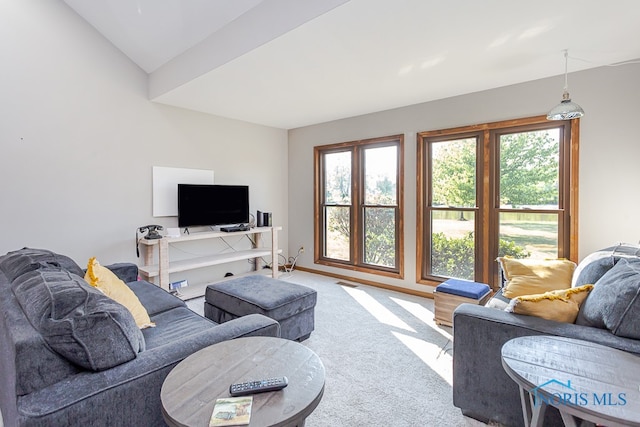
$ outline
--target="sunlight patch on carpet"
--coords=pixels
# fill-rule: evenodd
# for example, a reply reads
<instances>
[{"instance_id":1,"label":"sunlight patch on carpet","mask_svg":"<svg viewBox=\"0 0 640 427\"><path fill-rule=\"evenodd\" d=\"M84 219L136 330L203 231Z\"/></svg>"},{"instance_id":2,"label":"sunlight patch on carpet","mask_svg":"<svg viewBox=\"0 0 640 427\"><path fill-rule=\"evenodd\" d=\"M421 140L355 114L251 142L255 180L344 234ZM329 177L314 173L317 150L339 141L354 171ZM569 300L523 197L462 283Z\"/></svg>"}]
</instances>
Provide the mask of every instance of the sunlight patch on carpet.
<instances>
[{"instance_id":1,"label":"sunlight patch on carpet","mask_svg":"<svg viewBox=\"0 0 640 427\"><path fill-rule=\"evenodd\" d=\"M393 335L408 348L436 373L452 387L452 356L445 351L440 347L432 343L413 337L400 333L392 331Z\"/></svg>"},{"instance_id":2,"label":"sunlight patch on carpet","mask_svg":"<svg viewBox=\"0 0 640 427\"><path fill-rule=\"evenodd\" d=\"M435 323L434 318L434 314L429 310L425 307L417 303L404 300L399 298L391 297L390 299L396 303L408 312L427 325L442 335L449 340L452 340L452 335L442 328Z\"/></svg>"},{"instance_id":3,"label":"sunlight patch on carpet","mask_svg":"<svg viewBox=\"0 0 640 427\"><path fill-rule=\"evenodd\" d=\"M364 291L363 290L347 287L342 288L357 302L363 307L381 323L416 333L415 330L375 299Z\"/></svg>"}]
</instances>

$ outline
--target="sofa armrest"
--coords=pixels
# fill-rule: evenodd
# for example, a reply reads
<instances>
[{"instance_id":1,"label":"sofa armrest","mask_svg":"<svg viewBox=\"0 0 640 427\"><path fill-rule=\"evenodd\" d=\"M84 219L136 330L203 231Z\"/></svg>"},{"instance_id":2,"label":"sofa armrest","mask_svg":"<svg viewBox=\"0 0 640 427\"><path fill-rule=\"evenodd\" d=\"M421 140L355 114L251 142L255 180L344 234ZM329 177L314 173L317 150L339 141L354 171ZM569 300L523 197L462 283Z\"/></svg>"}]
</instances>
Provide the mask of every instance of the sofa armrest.
<instances>
[{"instance_id":1,"label":"sofa armrest","mask_svg":"<svg viewBox=\"0 0 640 427\"><path fill-rule=\"evenodd\" d=\"M266 316L258 314L250 314L219 325L221 327L237 320L242 321L229 326L235 328L242 327L242 332L233 338L252 336L281 337L281 328L279 323L275 320Z\"/></svg>"},{"instance_id":2,"label":"sofa armrest","mask_svg":"<svg viewBox=\"0 0 640 427\"><path fill-rule=\"evenodd\" d=\"M594 342L634 353L640 353L640 341L615 336L606 330L573 324L561 323L535 317L515 314L492 308L470 304L462 304L453 313L453 402L464 414L483 421L492 421L507 425L522 425L523 421L519 396L519 390L515 382L507 375L502 366L501 355L501 347L509 340L520 336L543 335L560 336ZM556 410L548 409L544 426L562 425Z\"/></svg>"},{"instance_id":3,"label":"sofa armrest","mask_svg":"<svg viewBox=\"0 0 640 427\"><path fill-rule=\"evenodd\" d=\"M201 340L208 340L220 342L242 337L255 336L280 337L280 325L276 320L260 314L251 314L214 326L208 331L202 334ZM206 347L205 344L202 348Z\"/></svg>"},{"instance_id":4,"label":"sofa armrest","mask_svg":"<svg viewBox=\"0 0 640 427\"><path fill-rule=\"evenodd\" d=\"M112 271L118 278L122 280L126 283L131 282L138 280L138 266L133 263L115 263L104 267Z\"/></svg>"}]
</instances>

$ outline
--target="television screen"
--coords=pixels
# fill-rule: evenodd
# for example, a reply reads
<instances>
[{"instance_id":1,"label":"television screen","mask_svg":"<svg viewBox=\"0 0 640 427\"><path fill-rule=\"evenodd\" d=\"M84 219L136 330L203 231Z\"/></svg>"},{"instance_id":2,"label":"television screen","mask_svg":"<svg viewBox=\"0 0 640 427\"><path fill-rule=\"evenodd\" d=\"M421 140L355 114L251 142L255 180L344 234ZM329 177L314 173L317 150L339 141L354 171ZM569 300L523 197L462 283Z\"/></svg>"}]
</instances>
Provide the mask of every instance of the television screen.
<instances>
[{"instance_id":1,"label":"television screen","mask_svg":"<svg viewBox=\"0 0 640 427\"><path fill-rule=\"evenodd\" d=\"M245 224L249 222L249 186L229 185L178 184L178 227L225 225Z\"/></svg>"}]
</instances>

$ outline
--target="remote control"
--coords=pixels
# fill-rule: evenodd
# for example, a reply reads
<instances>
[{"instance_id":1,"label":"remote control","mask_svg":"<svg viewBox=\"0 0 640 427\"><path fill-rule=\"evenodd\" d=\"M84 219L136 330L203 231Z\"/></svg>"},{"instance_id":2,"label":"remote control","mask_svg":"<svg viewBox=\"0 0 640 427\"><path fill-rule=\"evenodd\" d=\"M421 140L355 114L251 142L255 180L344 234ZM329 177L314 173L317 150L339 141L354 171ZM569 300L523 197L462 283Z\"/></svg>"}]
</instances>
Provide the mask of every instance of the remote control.
<instances>
[{"instance_id":1,"label":"remote control","mask_svg":"<svg viewBox=\"0 0 640 427\"><path fill-rule=\"evenodd\" d=\"M288 384L288 380L286 376L278 378L272 378L261 380L251 381L240 383L230 384L229 391L231 396L240 396L264 392L279 390L285 388Z\"/></svg>"}]
</instances>

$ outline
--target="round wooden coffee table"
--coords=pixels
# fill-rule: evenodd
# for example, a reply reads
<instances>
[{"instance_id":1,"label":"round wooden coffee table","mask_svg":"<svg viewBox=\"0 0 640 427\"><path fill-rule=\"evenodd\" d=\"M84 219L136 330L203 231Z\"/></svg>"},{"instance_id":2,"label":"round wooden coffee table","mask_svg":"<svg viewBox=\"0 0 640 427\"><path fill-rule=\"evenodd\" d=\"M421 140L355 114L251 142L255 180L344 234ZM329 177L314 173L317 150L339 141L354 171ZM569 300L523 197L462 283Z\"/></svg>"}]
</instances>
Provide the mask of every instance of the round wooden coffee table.
<instances>
[{"instance_id":1,"label":"round wooden coffee table","mask_svg":"<svg viewBox=\"0 0 640 427\"><path fill-rule=\"evenodd\" d=\"M171 371L164 382L161 391L163 417L169 426L177 426L208 427L216 399L229 396L229 384L274 377L287 376L289 383L287 387L278 391L254 394L251 414L250 427L267 426L303 426L305 420L318 405L323 395L325 380L325 369L319 357L305 346L296 342L279 338L265 337L245 337L222 342L203 349L186 358Z\"/></svg>"}]
</instances>

